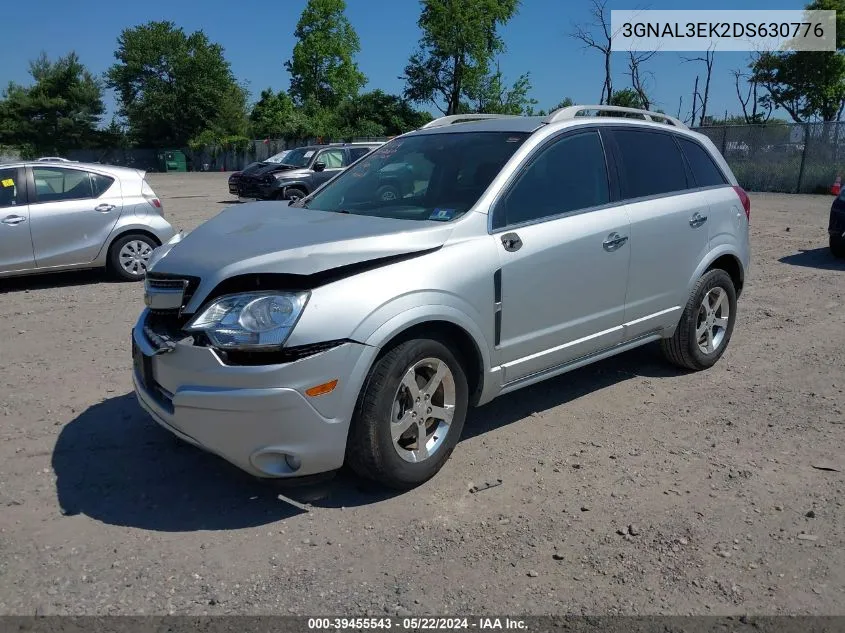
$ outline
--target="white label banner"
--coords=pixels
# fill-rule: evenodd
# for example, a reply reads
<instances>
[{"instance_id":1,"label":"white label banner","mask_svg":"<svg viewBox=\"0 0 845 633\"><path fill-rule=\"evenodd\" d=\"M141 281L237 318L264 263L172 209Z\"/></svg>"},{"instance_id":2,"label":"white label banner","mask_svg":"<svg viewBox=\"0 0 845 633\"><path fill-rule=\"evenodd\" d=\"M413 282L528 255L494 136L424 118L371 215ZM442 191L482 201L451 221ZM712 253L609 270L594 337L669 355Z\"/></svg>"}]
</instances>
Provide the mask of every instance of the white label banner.
<instances>
[{"instance_id":1,"label":"white label banner","mask_svg":"<svg viewBox=\"0 0 845 633\"><path fill-rule=\"evenodd\" d=\"M788 51L836 51L836 12L831 10L618 10L611 10L612 51L655 51L682 52L715 50L719 52L738 51L769 52Z\"/></svg>"}]
</instances>

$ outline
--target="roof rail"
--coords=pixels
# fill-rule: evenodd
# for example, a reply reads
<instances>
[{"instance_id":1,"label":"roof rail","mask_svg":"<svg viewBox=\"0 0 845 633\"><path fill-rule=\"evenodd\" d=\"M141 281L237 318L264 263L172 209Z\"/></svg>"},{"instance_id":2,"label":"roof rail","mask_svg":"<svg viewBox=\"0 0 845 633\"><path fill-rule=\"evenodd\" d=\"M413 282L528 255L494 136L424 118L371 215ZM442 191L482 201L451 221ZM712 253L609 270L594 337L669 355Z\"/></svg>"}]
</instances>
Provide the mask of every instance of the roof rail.
<instances>
[{"instance_id":1,"label":"roof rail","mask_svg":"<svg viewBox=\"0 0 845 633\"><path fill-rule=\"evenodd\" d=\"M520 115L485 114L461 114L459 115L451 115L440 117L424 125L420 129L427 129L441 127L457 123L479 120L505 118L515 118Z\"/></svg>"},{"instance_id":2,"label":"roof rail","mask_svg":"<svg viewBox=\"0 0 845 633\"><path fill-rule=\"evenodd\" d=\"M661 122L684 129L689 129L686 125L676 118L665 114L641 109L608 105L577 105L562 108L553 112L546 117L545 122L550 123L572 119L577 117L600 116L605 112L613 114L628 115L628 118L640 118L648 121Z\"/></svg>"}]
</instances>

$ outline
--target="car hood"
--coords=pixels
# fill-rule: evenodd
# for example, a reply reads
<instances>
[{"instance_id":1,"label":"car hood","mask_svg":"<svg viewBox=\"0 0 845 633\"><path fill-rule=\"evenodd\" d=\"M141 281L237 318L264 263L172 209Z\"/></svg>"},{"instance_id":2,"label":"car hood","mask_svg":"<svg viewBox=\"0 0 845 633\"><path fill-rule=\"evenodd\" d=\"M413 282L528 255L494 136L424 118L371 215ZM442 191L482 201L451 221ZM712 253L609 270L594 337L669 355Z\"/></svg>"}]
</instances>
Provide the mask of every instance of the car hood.
<instances>
[{"instance_id":1,"label":"car hood","mask_svg":"<svg viewBox=\"0 0 845 633\"><path fill-rule=\"evenodd\" d=\"M194 276L202 280L194 299L203 296L224 279L238 275L256 273L282 273L305 276L372 260L424 251L442 246L453 230L451 224L390 219L290 207L284 202L268 201L248 203L227 209L190 232L165 252L148 270L153 273Z\"/></svg>"},{"instance_id":2,"label":"car hood","mask_svg":"<svg viewBox=\"0 0 845 633\"><path fill-rule=\"evenodd\" d=\"M304 169L298 167L277 163L261 163L255 170L247 174L254 177L258 177L273 173L285 171L299 170Z\"/></svg>"}]
</instances>

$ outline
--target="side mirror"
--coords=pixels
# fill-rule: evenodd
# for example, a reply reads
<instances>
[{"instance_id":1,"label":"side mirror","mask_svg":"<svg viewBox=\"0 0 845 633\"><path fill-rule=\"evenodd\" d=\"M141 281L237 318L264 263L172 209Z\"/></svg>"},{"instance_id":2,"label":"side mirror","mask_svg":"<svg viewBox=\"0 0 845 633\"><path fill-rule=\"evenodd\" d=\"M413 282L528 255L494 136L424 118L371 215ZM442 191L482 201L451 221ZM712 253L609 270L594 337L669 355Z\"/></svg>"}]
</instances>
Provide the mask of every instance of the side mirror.
<instances>
[{"instance_id":1,"label":"side mirror","mask_svg":"<svg viewBox=\"0 0 845 633\"><path fill-rule=\"evenodd\" d=\"M314 171L320 172L324 171L326 167L326 163L321 161L319 161L314 163L313 167Z\"/></svg>"}]
</instances>

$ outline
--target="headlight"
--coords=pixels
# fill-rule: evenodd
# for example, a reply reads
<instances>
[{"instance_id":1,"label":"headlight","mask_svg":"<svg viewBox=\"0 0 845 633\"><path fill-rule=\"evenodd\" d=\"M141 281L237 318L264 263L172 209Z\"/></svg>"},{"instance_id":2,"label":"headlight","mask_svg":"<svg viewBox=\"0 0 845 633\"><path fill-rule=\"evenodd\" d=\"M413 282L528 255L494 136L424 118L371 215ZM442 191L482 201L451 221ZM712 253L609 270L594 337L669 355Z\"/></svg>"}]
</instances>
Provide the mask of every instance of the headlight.
<instances>
[{"instance_id":1,"label":"headlight","mask_svg":"<svg viewBox=\"0 0 845 633\"><path fill-rule=\"evenodd\" d=\"M281 292L271 291L247 293L223 296L215 300L189 322L185 329L190 332L203 332L208 336L214 346L223 349L268 349L281 347L287 339L301 314L309 297L309 292Z\"/></svg>"}]
</instances>

